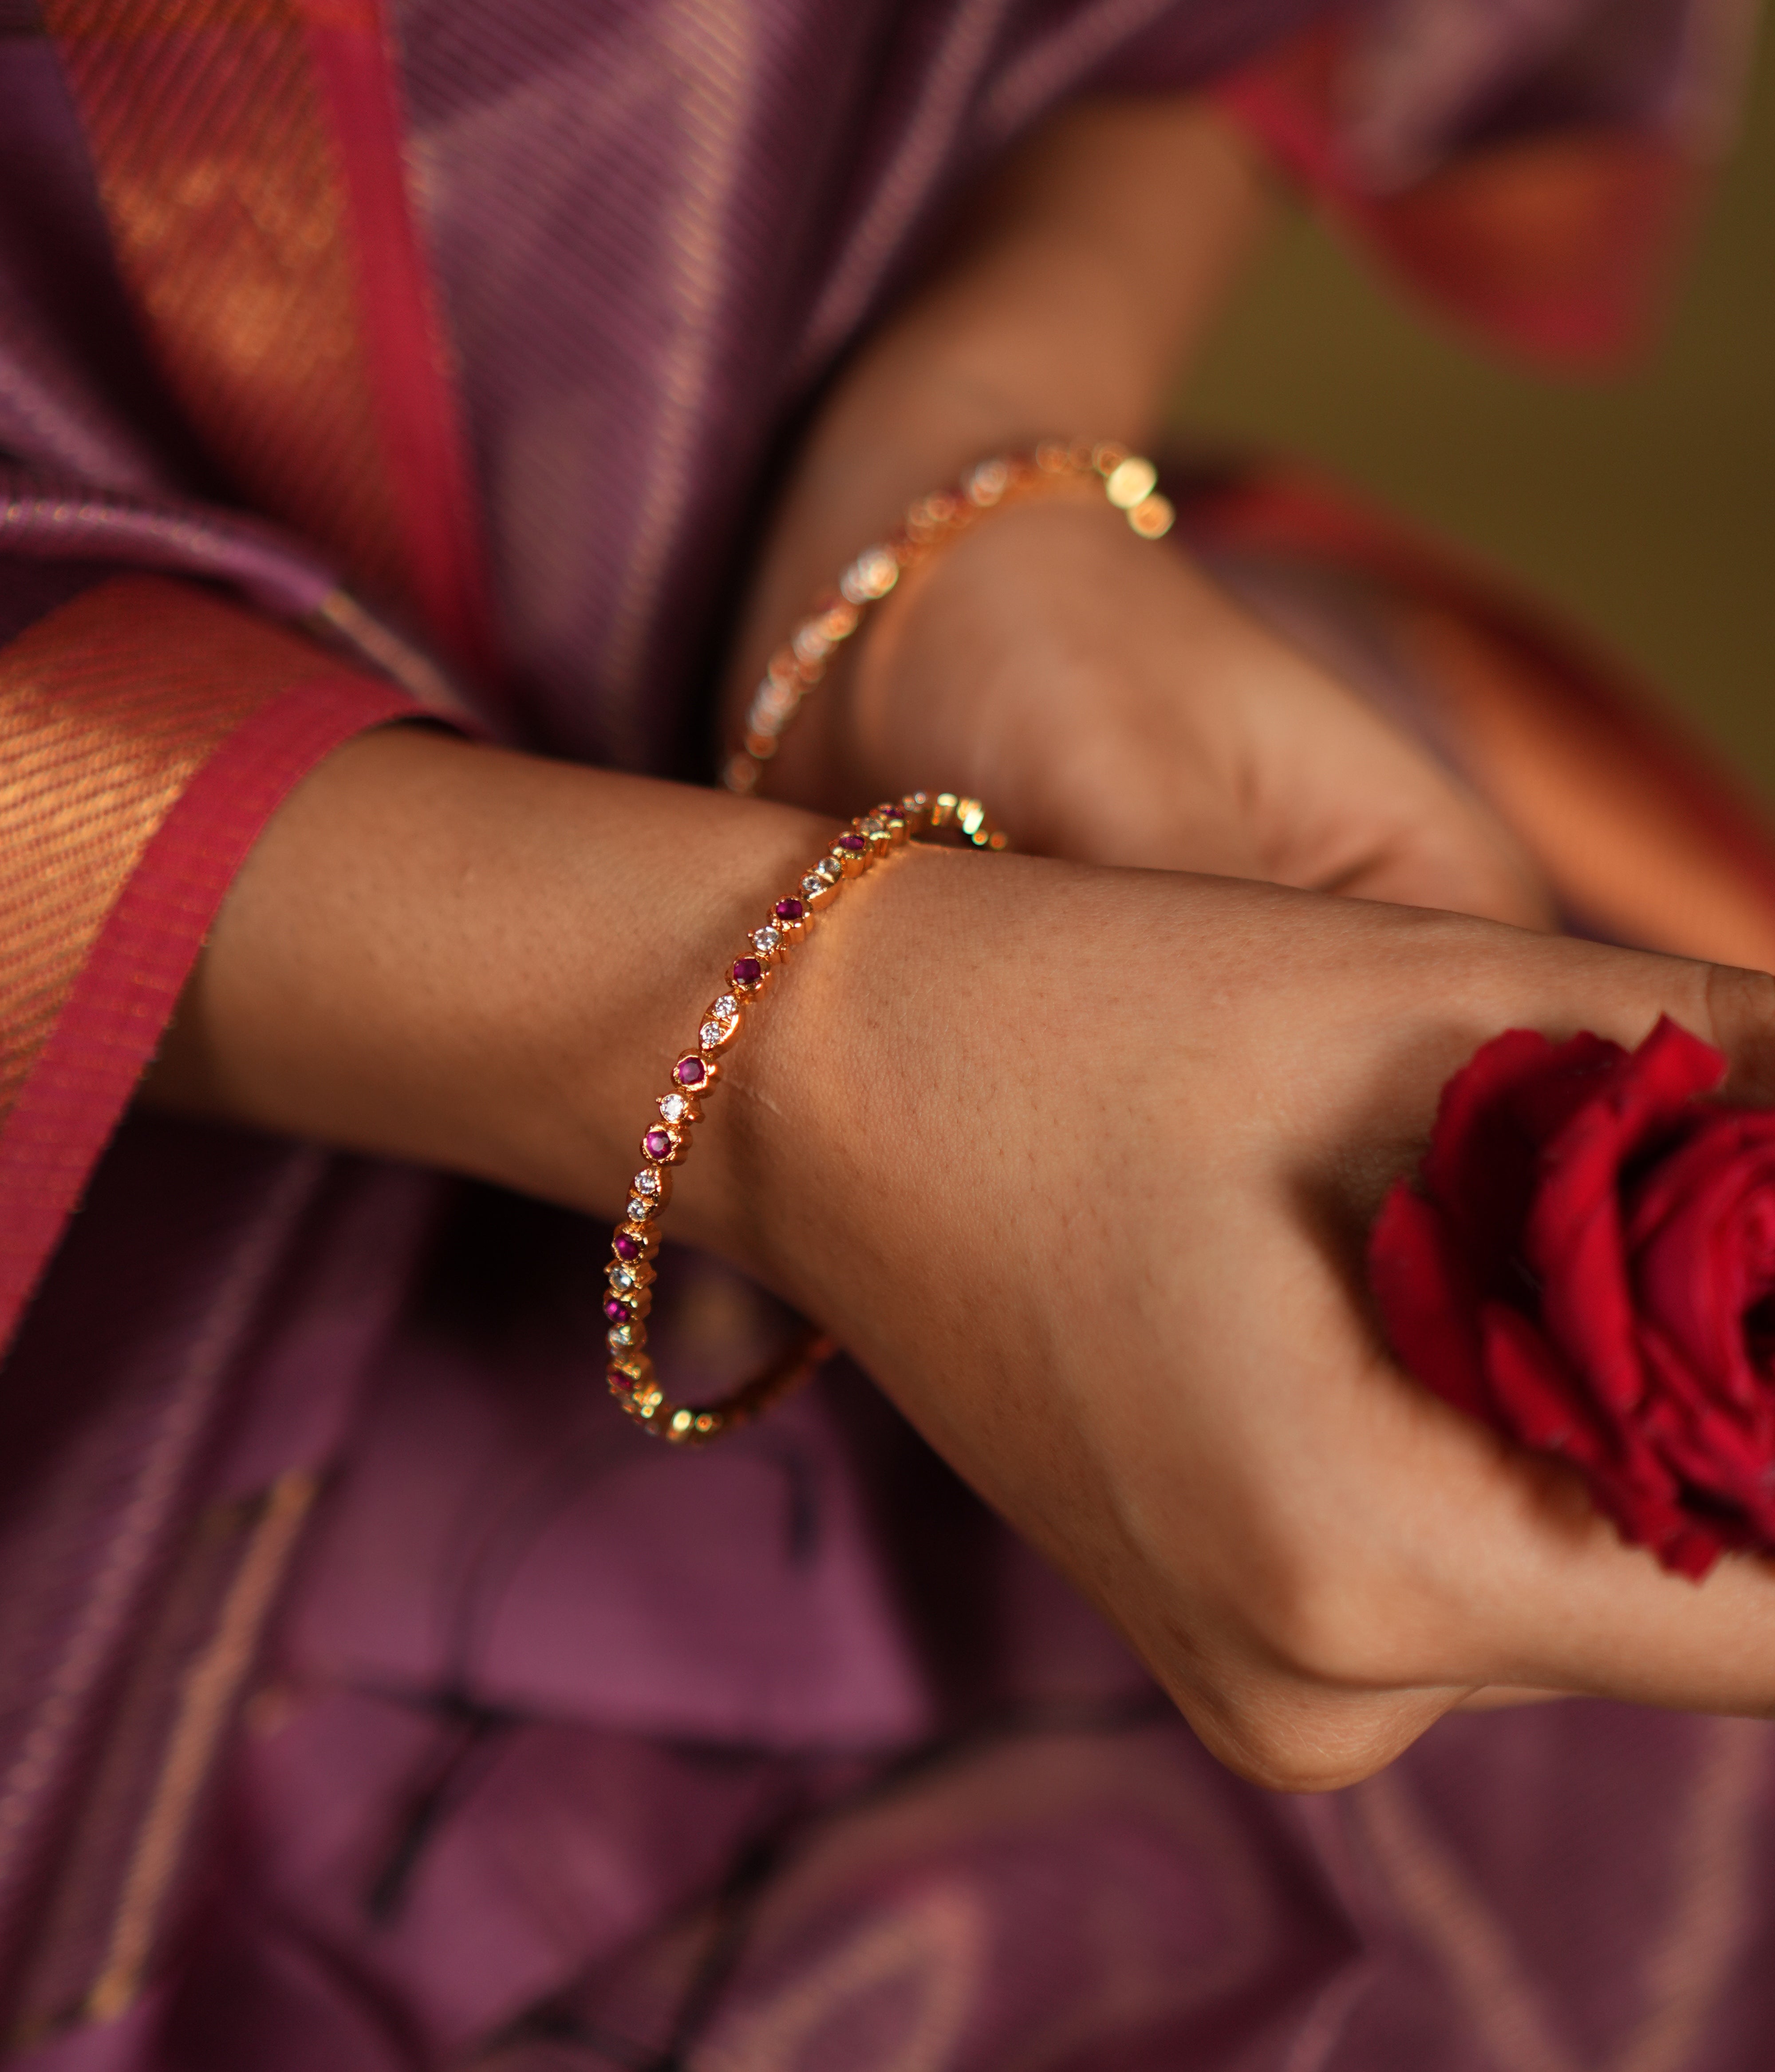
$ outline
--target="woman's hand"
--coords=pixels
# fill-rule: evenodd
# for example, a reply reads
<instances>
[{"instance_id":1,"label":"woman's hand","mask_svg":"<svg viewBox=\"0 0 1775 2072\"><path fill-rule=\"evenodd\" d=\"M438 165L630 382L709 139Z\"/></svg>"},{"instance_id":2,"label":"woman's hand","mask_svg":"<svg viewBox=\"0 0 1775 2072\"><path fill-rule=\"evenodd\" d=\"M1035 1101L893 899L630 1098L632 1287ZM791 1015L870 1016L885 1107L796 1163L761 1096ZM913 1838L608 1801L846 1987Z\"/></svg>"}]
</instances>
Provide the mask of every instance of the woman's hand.
<instances>
[{"instance_id":1,"label":"woman's hand","mask_svg":"<svg viewBox=\"0 0 1775 2072\"><path fill-rule=\"evenodd\" d=\"M1547 901L1508 836L1419 750L1317 665L1260 627L1167 543L1155 549L1095 499L1043 501L996 513L914 575L804 707L766 775L769 796L848 816L877 797L921 785L977 791L1024 845L1075 860L1194 869L1473 911L1531 926L1544 923ZM869 342L828 396L797 458L754 575L729 682L729 729L735 728L765 658L848 557L890 528L912 496L948 482L965 463L1058 433L1148 441L1265 213L1260 173L1235 130L1202 105L1154 99L1065 109L1012 154L957 232L944 261Z\"/></svg>"},{"instance_id":2,"label":"woman's hand","mask_svg":"<svg viewBox=\"0 0 1775 2072\"><path fill-rule=\"evenodd\" d=\"M1141 542L1107 507L1067 500L998 513L914 577L909 596L890 599L868 633L850 676L840 677L826 742L844 794L861 799L939 783L982 796L1024 847L1079 861L1206 872L1466 912L1532 927L1549 925L1548 900L1526 857L1499 822L1361 698L1252 618L1172 545Z\"/></svg>"},{"instance_id":3,"label":"woman's hand","mask_svg":"<svg viewBox=\"0 0 1775 2072\"><path fill-rule=\"evenodd\" d=\"M1732 1054L1743 1095L1775 1099L1775 981L1435 914L1193 876L916 851L882 865L814 930L735 1050L674 1189L670 1231L745 1264L834 1330L963 1474L1103 1606L1218 1753L1270 1783L1326 1785L1372 1770L1474 1690L1563 1688L1712 1710L1775 1709L1775 1584L1762 1562L1729 1559L1698 1589L1621 1544L1568 1473L1513 1450L1398 1372L1375 1333L1360 1270L1364 1231L1388 1181L1416 1158L1441 1083L1481 1039L1512 1025L1637 1040L1665 1010ZM275 816L224 905L146 1093L151 1100L488 1176L605 1216L618 1207L653 1098L742 930L829 840L831 824L770 807L549 763L400 727L349 745L323 763Z\"/></svg>"},{"instance_id":4,"label":"woman's hand","mask_svg":"<svg viewBox=\"0 0 1775 2072\"><path fill-rule=\"evenodd\" d=\"M1389 1179L1416 1158L1442 1082L1481 1040L1509 1026L1593 1030L1632 1043L1665 1011L1728 1050L1742 1094L1775 1098L1775 981L1456 918L1175 875L1078 870L1028 859L920 857L891 866L795 961L723 1114L755 1174L757 1262L787 1294L831 1326L955 1466L1099 1604L1142 1654L1211 1749L1266 1784L1318 1789L1370 1773L1470 1694L1563 1689L1709 1711L1775 1709L1775 1577L1761 1560L1730 1559L1698 1588L1622 1545L1568 1470L1514 1449L1406 1377L1388 1358L1363 1289L1363 1235Z\"/></svg>"}]
</instances>

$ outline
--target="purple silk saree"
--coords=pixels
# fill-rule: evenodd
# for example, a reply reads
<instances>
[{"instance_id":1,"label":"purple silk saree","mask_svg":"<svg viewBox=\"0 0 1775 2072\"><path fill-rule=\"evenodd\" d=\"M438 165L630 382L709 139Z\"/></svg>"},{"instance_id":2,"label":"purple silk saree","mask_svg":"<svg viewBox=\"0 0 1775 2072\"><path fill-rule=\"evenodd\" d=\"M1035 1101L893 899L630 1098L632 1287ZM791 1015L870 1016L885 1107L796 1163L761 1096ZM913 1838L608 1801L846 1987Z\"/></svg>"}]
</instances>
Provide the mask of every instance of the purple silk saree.
<instances>
[{"instance_id":1,"label":"purple silk saree","mask_svg":"<svg viewBox=\"0 0 1775 2072\"><path fill-rule=\"evenodd\" d=\"M756 520L802 412L973 171L1067 95L1209 87L1424 290L1516 343L1581 357L1617 343L1650 294L1731 72L1737 10L1670 0L1391 0L1335 10L1295 0L627 2L410 0L390 23L354 0L2 0L0 8L0 1294L10 1342L0 1413L0 2001L10 2063L96 2072L681 2066L705 2072L1413 2069L1720 2072L1760 2062L1771 2025L1769 1731L1585 1704L1445 1722L1383 1778L1342 1794L1275 1799L1219 1771L1105 1630L845 1371L709 1456L668 1457L629 1427L598 1388L596 1228L483 1186L125 1111L229 875L288 787L354 730L429 707L548 752L694 777L709 768L709 684ZM1626 939L1775 964L1775 861L1762 831L1533 611L1311 484L1255 479L1179 483L1193 544L1492 793L1587 923ZM685 1367L709 1372L770 1320L753 1290L690 1261L668 1325Z\"/></svg>"}]
</instances>

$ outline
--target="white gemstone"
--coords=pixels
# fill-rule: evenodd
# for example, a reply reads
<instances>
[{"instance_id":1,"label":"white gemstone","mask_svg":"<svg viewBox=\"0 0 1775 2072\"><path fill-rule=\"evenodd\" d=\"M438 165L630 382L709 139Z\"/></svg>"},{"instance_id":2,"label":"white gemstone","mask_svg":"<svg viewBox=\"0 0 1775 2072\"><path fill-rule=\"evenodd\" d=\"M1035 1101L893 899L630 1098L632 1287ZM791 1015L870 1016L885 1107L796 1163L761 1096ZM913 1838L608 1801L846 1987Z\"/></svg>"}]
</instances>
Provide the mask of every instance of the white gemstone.
<instances>
[{"instance_id":1,"label":"white gemstone","mask_svg":"<svg viewBox=\"0 0 1775 2072\"><path fill-rule=\"evenodd\" d=\"M699 1032L700 1042L702 1048L709 1050L717 1047L731 1038L739 1026L739 1005L733 994L724 994L712 1003Z\"/></svg>"},{"instance_id":2,"label":"white gemstone","mask_svg":"<svg viewBox=\"0 0 1775 2072\"><path fill-rule=\"evenodd\" d=\"M636 1279L632 1269L624 1264L617 1264L610 1270L609 1279L613 1289L620 1294L627 1293L636 1285Z\"/></svg>"},{"instance_id":3,"label":"white gemstone","mask_svg":"<svg viewBox=\"0 0 1775 2072\"><path fill-rule=\"evenodd\" d=\"M631 1222L643 1223L653 1215L656 1204L652 1201L637 1196L631 1198L627 1206L627 1219Z\"/></svg>"},{"instance_id":4,"label":"white gemstone","mask_svg":"<svg viewBox=\"0 0 1775 2072\"><path fill-rule=\"evenodd\" d=\"M621 1351L635 1345L639 1334L639 1327L634 1323L626 1323L611 1327L606 1333L607 1343L613 1350Z\"/></svg>"},{"instance_id":5,"label":"white gemstone","mask_svg":"<svg viewBox=\"0 0 1775 2072\"><path fill-rule=\"evenodd\" d=\"M852 603L859 605L883 597L894 587L899 572L898 562L891 550L879 545L865 549L845 572L839 584L841 594Z\"/></svg>"},{"instance_id":6,"label":"white gemstone","mask_svg":"<svg viewBox=\"0 0 1775 2072\"><path fill-rule=\"evenodd\" d=\"M801 700L799 685L782 684L767 678L756 693L750 711L750 720L763 731L776 731L795 711Z\"/></svg>"},{"instance_id":7,"label":"white gemstone","mask_svg":"<svg viewBox=\"0 0 1775 2072\"><path fill-rule=\"evenodd\" d=\"M753 931L750 939L754 948L762 956L770 956L780 948L782 939L779 931L766 926Z\"/></svg>"},{"instance_id":8,"label":"white gemstone","mask_svg":"<svg viewBox=\"0 0 1775 2072\"><path fill-rule=\"evenodd\" d=\"M643 1170L636 1174L631 1182L632 1188L637 1194L647 1197L656 1196L661 1190L661 1179L658 1169L651 1167Z\"/></svg>"},{"instance_id":9,"label":"white gemstone","mask_svg":"<svg viewBox=\"0 0 1775 2072\"><path fill-rule=\"evenodd\" d=\"M1151 462L1136 455L1124 459L1107 476L1104 486L1108 501L1122 510L1131 510L1151 494L1157 480L1157 471Z\"/></svg>"},{"instance_id":10,"label":"white gemstone","mask_svg":"<svg viewBox=\"0 0 1775 2072\"><path fill-rule=\"evenodd\" d=\"M829 881L816 874L811 874L801 881L801 891L811 898L816 897L829 889Z\"/></svg>"},{"instance_id":11,"label":"white gemstone","mask_svg":"<svg viewBox=\"0 0 1775 2072\"><path fill-rule=\"evenodd\" d=\"M690 1102L684 1096L676 1093L669 1093L661 1098L659 1103L659 1111L663 1119L669 1124L677 1124L688 1121L691 1115Z\"/></svg>"},{"instance_id":12,"label":"white gemstone","mask_svg":"<svg viewBox=\"0 0 1775 2072\"><path fill-rule=\"evenodd\" d=\"M821 859L813 868L812 875L828 886L836 884L842 878L843 870L841 863L835 857L828 857Z\"/></svg>"}]
</instances>

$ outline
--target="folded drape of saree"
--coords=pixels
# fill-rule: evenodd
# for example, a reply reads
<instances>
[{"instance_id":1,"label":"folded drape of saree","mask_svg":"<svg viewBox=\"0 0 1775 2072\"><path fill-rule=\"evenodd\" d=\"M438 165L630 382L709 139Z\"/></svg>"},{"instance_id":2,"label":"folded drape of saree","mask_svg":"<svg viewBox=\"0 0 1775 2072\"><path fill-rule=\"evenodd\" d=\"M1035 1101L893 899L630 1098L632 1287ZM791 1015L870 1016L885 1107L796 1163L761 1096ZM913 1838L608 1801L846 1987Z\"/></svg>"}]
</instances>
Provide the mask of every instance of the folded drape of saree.
<instances>
[{"instance_id":1,"label":"folded drape of saree","mask_svg":"<svg viewBox=\"0 0 1775 2072\"><path fill-rule=\"evenodd\" d=\"M1775 1753L1762 1729L1583 1707L1446 1725L1386 1778L1323 1801L1273 1803L1214 1770L1108 1635L959 1488L857 1377L840 1375L718 1456L659 1457L599 1399L584 1272L600 1241L573 1219L433 1176L126 1112L128 1100L233 871L290 787L356 730L429 711L550 752L683 775L702 768L707 668L770 475L809 395L915 260L958 187L1023 125L1070 93L1208 87L1416 283L1514 345L1573 358L1613 352L1646 316L1727 104L1744 11L1724 0L1374 0L1374 4L622 0L409 0L392 22L361 0L17 0L0 12L0 1996L11 2061L55 2067L816 2066L1736 2066L1768 2033L1769 1985L1754 1958ZM1775 961L1775 861L1761 824L1578 643L1486 580L1316 483L1183 476L1184 532L1254 602L1336 661L1496 801L1599 933L1762 964ZM692 1366L758 1322L750 1290L691 1261L671 1326Z\"/></svg>"}]
</instances>

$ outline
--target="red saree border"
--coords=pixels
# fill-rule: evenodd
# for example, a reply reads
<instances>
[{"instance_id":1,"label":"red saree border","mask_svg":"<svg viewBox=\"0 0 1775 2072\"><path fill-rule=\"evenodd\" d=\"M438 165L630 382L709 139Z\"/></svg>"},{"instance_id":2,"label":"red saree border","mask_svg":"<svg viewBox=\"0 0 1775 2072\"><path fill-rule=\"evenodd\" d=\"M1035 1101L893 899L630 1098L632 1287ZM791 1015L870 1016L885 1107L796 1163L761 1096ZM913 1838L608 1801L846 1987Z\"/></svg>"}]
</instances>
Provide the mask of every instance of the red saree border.
<instances>
[{"instance_id":1,"label":"red saree border","mask_svg":"<svg viewBox=\"0 0 1775 2072\"><path fill-rule=\"evenodd\" d=\"M104 923L149 842L182 791L235 728L277 693L341 665L314 641L195 586L155 575L114 576L45 615L0 649L0 1120L2 1124Z\"/></svg>"},{"instance_id":2,"label":"red saree border","mask_svg":"<svg viewBox=\"0 0 1775 2072\"><path fill-rule=\"evenodd\" d=\"M362 730L421 709L396 688L341 671L281 691L232 734L188 785L151 839L101 931L0 1133L0 1346L10 1337L156 1045L228 886L270 815L296 783L332 750Z\"/></svg>"},{"instance_id":3,"label":"red saree border","mask_svg":"<svg viewBox=\"0 0 1775 2072\"><path fill-rule=\"evenodd\" d=\"M123 279L155 358L194 430L254 507L342 555L351 578L409 607L454 655L483 676L492 667L490 599L466 451L441 317L405 183L397 83L386 24L376 0L40 0L84 130Z\"/></svg>"}]
</instances>

